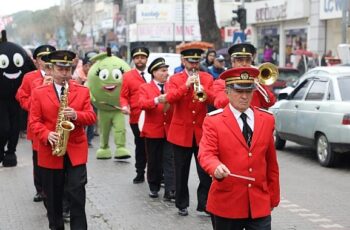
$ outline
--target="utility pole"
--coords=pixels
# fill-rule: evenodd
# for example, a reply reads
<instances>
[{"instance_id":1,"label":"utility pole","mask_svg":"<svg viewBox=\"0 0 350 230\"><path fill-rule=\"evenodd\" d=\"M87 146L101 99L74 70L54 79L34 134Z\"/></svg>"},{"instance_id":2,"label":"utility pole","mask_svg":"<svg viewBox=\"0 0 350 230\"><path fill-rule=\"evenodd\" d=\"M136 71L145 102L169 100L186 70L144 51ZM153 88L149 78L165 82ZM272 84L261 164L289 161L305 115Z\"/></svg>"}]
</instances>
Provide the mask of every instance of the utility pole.
<instances>
[{"instance_id":1,"label":"utility pole","mask_svg":"<svg viewBox=\"0 0 350 230\"><path fill-rule=\"evenodd\" d=\"M347 43L347 31L348 27L349 13L349 5L348 0L343 0L342 3L343 4L342 11L342 42L343 44Z\"/></svg>"},{"instance_id":2,"label":"utility pole","mask_svg":"<svg viewBox=\"0 0 350 230\"><path fill-rule=\"evenodd\" d=\"M185 25L185 13L184 0L182 0L182 7L181 5L182 9L182 43L185 43L185 27L184 29Z\"/></svg>"}]
</instances>

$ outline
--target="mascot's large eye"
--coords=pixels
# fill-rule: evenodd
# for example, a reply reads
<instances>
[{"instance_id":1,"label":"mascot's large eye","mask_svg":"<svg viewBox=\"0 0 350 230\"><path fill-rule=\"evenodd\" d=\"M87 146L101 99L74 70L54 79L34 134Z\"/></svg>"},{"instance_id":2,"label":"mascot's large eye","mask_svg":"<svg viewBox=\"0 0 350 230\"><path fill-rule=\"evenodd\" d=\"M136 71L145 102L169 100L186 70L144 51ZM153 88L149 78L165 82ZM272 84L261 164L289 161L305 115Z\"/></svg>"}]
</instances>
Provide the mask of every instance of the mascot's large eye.
<instances>
[{"instance_id":1,"label":"mascot's large eye","mask_svg":"<svg viewBox=\"0 0 350 230\"><path fill-rule=\"evenodd\" d=\"M7 55L3 54L1 55L0 56L0 68L4 69L8 67L9 63L9 57L8 59Z\"/></svg>"},{"instance_id":2,"label":"mascot's large eye","mask_svg":"<svg viewBox=\"0 0 350 230\"><path fill-rule=\"evenodd\" d=\"M109 71L106 69L104 69L100 71L99 74L99 78L104 81L105 79L106 81L109 75Z\"/></svg>"},{"instance_id":3,"label":"mascot's large eye","mask_svg":"<svg viewBox=\"0 0 350 230\"><path fill-rule=\"evenodd\" d=\"M122 73L120 69L113 69L112 73L112 77L117 80L120 79L122 79Z\"/></svg>"},{"instance_id":4,"label":"mascot's large eye","mask_svg":"<svg viewBox=\"0 0 350 230\"><path fill-rule=\"evenodd\" d=\"M24 59L22 55L18 53L15 53L13 57L13 61L16 66L18 67L22 67L24 63Z\"/></svg>"}]
</instances>

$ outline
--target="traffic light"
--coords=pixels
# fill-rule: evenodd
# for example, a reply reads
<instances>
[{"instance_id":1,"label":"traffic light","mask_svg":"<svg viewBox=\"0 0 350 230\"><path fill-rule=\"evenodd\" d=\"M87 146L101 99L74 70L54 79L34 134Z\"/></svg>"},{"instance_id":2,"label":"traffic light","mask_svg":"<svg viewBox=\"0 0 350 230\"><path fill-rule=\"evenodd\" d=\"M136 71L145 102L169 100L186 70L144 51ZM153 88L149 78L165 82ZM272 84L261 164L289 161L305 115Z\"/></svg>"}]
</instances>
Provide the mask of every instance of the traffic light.
<instances>
[{"instance_id":1,"label":"traffic light","mask_svg":"<svg viewBox=\"0 0 350 230\"><path fill-rule=\"evenodd\" d=\"M244 8L240 8L237 10L232 10L233 13L237 15L236 17L235 15L232 19L233 22L238 22L240 25L241 30L243 31L245 30L247 26L246 21L246 9Z\"/></svg>"}]
</instances>

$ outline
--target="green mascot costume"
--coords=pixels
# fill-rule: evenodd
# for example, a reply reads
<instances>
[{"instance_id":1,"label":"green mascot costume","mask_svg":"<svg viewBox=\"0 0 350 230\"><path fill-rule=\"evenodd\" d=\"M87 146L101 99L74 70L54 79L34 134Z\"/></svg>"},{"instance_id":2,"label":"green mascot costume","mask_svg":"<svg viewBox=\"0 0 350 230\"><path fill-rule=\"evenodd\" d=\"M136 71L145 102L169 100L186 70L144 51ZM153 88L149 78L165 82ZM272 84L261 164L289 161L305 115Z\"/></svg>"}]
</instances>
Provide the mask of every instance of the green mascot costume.
<instances>
[{"instance_id":1,"label":"green mascot costume","mask_svg":"<svg viewBox=\"0 0 350 230\"><path fill-rule=\"evenodd\" d=\"M120 58L111 55L111 50L107 47L107 53L101 53L91 58L91 61L95 62L91 67L88 73L88 77L87 84L90 90L91 97L91 101L98 111L98 121L100 133L100 147L97 151L97 159L109 159L112 157L112 153L109 147L109 136L111 129L113 129L114 135L114 140L116 147L116 151L114 155L114 159L125 159L130 158L130 151L125 147L126 141L126 136L125 120L124 116L120 110L120 105L119 100L123 74L126 71L130 70L130 66Z\"/></svg>"}]
</instances>

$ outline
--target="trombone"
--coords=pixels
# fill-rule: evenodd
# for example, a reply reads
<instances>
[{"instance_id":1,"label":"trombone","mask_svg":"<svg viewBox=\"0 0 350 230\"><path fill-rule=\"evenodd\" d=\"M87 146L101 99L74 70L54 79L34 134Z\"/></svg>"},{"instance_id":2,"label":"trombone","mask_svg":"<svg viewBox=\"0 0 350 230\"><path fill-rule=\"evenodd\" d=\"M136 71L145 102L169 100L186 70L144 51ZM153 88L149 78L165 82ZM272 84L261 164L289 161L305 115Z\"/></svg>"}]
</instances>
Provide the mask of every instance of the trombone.
<instances>
[{"instance_id":1,"label":"trombone","mask_svg":"<svg viewBox=\"0 0 350 230\"><path fill-rule=\"evenodd\" d=\"M263 85L267 85L265 86L271 85L278 79L278 75L279 75L278 69L274 64L267 62L266 63L262 63L258 68L258 69L260 73L256 82L255 82L257 89L259 92L264 98L267 103L271 102L267 92L266 91L262 86Z\"/></svg>"}]
</instances>

